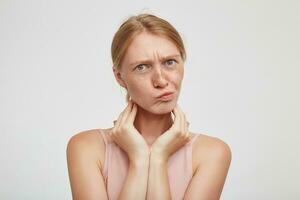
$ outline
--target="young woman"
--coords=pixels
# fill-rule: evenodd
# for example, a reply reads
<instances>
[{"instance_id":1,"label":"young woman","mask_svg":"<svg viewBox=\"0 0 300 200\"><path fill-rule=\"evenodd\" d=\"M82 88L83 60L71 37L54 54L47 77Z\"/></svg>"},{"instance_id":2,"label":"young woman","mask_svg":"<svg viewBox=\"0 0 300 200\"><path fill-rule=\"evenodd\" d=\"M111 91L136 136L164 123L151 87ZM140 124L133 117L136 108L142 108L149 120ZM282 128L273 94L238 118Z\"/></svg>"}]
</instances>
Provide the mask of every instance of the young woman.
<instances>
[{"instance_id":1,"label":"young woman","mask_svg":"<svg viewBox=\"0 0 300 200\"><path fill-rule=\"evenodd\" d=\"M189 132L185 114L177 103L184 74L184 63L186 56L184 47L181 37L172 25L166 21L156 16L147 14L129 17L120 27L113 38L112 47L113 72L118 83L127 90L127 99L128 104L115 122L113 127L106 129L95 129L84 131L73 136L70 140L67 147L67 154L68 168L73 199L91 200L108 199L148 200L185 199L210 200L219 200L231 161L231 152L229 146L220 139L203 134Z\"/></svg>"}]
</instances>

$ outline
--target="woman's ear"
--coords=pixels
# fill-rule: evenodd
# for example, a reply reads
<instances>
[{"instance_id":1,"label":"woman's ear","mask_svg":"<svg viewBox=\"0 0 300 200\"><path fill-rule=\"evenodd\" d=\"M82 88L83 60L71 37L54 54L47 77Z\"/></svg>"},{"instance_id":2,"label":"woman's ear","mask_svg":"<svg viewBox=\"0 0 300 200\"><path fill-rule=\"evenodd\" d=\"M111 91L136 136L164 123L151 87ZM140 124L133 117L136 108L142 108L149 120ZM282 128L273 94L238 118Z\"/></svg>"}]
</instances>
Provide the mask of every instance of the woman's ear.
<instances>
[{"instance_id":1,"label":"woman's ear","mask_svg":"<svg viewBox=\"0 0 300 200\"><path fill-rule=\"evenodd\" d=\"M124 81L120 70L115 68L114 66L113 69L114 75L117 81L120 85L121 86L125 88L127 88L125 81Z\"/></svg>"}]
</instances>

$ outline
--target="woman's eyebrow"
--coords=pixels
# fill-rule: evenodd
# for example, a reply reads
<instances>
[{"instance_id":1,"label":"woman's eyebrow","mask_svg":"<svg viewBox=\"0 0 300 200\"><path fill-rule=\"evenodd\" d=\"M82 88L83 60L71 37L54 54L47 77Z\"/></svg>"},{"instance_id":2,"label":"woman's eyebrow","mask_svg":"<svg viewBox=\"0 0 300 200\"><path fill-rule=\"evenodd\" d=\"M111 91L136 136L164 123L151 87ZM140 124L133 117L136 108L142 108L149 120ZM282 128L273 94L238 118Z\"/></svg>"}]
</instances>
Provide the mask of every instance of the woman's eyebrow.
<instances>
[{"instance_id":1,"label":"woman's eyebrow","mask_svg":"<svg viewBox=\"0 0 300 200\"><path fill-rule=\"evenodd\" d=\"M140 63L149 63L153 61L150 59L144 59L142 60L136 61L130 64L129 66L134 66ZM173 55L171 55L163 57L160 57L160 61L162 61L172 58L177 57L181 57L181 55L177 54Z\"/></svg>"}]
</instances>

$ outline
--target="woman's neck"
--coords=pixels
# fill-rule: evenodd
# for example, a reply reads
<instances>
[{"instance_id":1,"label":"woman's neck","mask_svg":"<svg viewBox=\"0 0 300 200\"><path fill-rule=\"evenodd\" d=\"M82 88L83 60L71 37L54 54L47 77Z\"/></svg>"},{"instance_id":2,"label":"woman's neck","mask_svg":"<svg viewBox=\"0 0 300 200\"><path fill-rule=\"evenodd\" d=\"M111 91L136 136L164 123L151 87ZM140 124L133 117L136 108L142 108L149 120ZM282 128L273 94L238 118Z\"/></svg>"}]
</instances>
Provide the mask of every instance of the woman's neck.
<instances>
[{"instance_id":1,"label":"woman's neck","mask_svg":"<svg viewBox=\"0 0 300 200\"><path fill-rule=\"evenodd\" d=\"M134 123L135 128L139 131L146 141L149 147L150 146L151 146L159 136L171 127L173 123L173 121L171 113L170 113L159 115L151 113L139 107L138 108L137 115L136 115Z\"/></svg>"}]
</instances>

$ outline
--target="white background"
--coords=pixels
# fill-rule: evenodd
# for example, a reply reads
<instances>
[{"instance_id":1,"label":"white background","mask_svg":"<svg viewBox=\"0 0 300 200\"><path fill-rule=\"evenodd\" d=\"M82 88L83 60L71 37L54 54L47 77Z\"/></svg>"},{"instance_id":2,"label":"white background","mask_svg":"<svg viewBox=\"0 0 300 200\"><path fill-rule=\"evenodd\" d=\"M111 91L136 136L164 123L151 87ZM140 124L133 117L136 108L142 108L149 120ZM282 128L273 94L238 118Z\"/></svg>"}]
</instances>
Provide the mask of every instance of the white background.
<instances>
[{"instance_id":1,"label":"white background","mask_svg":"<svg viewBox=\"0 0 300 200\"><path fill-rule=\"evenodd\" d=\"M113 1L35 0L0 0L0 151L0 199L71 199L65 152L68 140L72 135L85 130L111 127L113 122L125 106L125 92L121 90L114 79L111 68L110 47L113 35L123 20L133 14L150 12L167 20L176 27L183 37L187 51L187 61L185 65L185 77L179 102L189 120L191 131L205 134L223 139L232 149L232 161L222 196L224 200L240 199L261 200L287 199L291 200L300 198L299 184L300 176L299 144L300 100L299 78L300 66L300 5L299 1L264 1L260 0L236 1L163 1Z\"/></svg>"}]
</instances>

